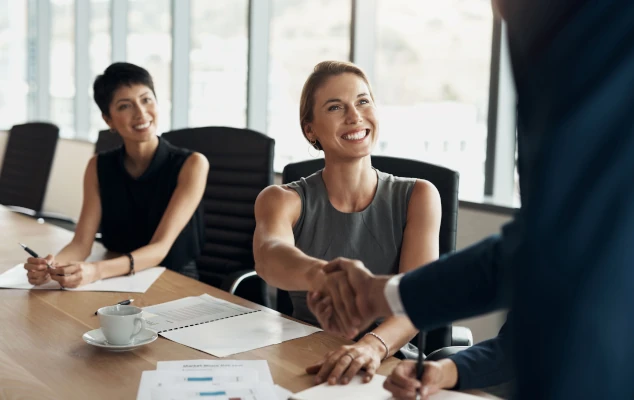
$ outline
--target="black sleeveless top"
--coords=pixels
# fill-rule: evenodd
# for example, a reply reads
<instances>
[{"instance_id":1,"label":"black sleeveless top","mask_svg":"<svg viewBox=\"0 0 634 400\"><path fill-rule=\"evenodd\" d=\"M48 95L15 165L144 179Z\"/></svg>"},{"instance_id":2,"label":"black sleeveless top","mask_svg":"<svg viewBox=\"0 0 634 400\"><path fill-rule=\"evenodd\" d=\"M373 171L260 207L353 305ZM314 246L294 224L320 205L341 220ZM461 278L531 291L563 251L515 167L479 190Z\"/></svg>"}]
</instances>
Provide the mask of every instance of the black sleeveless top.
<instances>
[{"instance_id":1,"label":"black sleeveless top","mask_svg":"<svg viewBox=\"0 0 634 400\"><path fill-rule=\"evenodd\" d=\"M102 243L108 250L120 253L128 253L148 244L157 228L177 185L178 176L182 166L192 152L172 145L159 136L159 144L152 160L146 171L136 179L130 176L124 166L125 146L98 154L97 170L102 211L101 225ZM195 213L174 242L169 252L160 265L192 277L197 278L197 273L194 261L201 251L204 238L202 211L200 204Z\"/></svg>"}]
</instances>

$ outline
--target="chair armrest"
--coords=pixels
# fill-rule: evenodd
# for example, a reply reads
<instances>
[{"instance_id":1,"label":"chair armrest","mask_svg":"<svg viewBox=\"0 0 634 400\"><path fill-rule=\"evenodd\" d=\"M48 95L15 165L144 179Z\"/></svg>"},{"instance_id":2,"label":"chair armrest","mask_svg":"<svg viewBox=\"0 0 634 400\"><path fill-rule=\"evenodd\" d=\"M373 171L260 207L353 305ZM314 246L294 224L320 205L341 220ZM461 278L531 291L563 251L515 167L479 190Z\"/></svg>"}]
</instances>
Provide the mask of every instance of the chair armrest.
<instances>
[{"instance_id":1,"label":"chair armrest","mask_svg":"<svg viewBox=\"0 0 634 400\"><path fill-rule=\"evenodd\" d=\"M47 223L60 227L69 231L74 232L76 228L76 223L73 219L68 217L61 214L48 212L37 212L34 218L38 219L43 219Z\"/></svg>"},{"instance_id":2,"label":"chair armrest","mask_svg":"<svg viewBox=\"0 0 634 400\"><path fill-rule=\"evenodd\" d=\"M33 216L36 218L42 218L46 221L57 221L70 224L76 225L77 222L73 219L62 214L49 212L38 212Z\"/></svg>"},{"instance_id":3,"label":"chair armrest","mask_svg":"<svg viewBox=\"0 0 634 400\"><path fill-rule=\"evenodd\" d=\"M470 346L451 346L436 350L429 354L426 358L427 361L438 361L442 359L448 358L448 357L468 348Z\"/></svg>"},{"instance_id":4,"label":"chair armrest","mask_svg":"<svg viewBox=\"0 0 634 400\"><path fill-rule=\"evenodd\" d=\"M33 210L24 207L14 206L7 206L8 209L14 212L39 220L43 220L43 222L47 222L65 229L70 231L74 231L76 226L76 222L71 218L65 216L61 214L48 212L37 212Z\"/></svg>"},{"instance_id":5,"label":"chair armrest","mask_svg":"<svg viewBox=\"0 0 634 400\"><path fill-rule=\"evenodd\" d=\"M5 205L6 208L14 212L24 215L32 217L36 217L36 212L33 210L28 208L17 206Z\"/></svg>"},{"instance_id":6,"label":"chair armrest","mask_svg":"<svg viewBox=\"0 0 634 400\"><path fill-rule=\"evenodd\" d=\"M473 336L471 331L469 328L461 326L452 326L452 331L451 346L473 346Z\"/></svg>"},{"instance_id":7,"label":"chair armrest","mask_svg":"<svg viewBox=\"0 0 634 400\"><path fill-rule=\"evenodd\" d=\"M228 275L224 278L220 288L221 289L235 295L235 292L241 282L247 279L251 279L258 276L254 269L248 269L236 271Z\"/></svg>"},{"instance_id":8,"label":"chair armrest","mask_svg":"<svg viewBox=\"0 0 634 400\"><path fill-rule=\"evenodd\" d=\"M267 292L267 285L259 276L254 269L247 269L234 272L226 276L223 280L220 286L220 289L270 308L271 304Z\"/></svg>"}]
</instances>

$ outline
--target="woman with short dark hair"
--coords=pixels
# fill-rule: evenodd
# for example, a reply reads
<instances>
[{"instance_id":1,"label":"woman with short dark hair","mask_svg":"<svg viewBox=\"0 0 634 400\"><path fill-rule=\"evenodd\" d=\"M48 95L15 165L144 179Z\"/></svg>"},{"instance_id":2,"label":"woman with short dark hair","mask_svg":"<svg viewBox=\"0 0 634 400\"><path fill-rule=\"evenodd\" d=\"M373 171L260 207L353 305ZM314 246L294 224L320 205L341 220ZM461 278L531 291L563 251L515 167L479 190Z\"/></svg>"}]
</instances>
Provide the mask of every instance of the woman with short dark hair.
<instances>
[{"instance_id":1,"label":"woman with short dark hair","mask_svg":"<svg viewBox=\"0 0 634 400\"><path fill-rule=\"evenodd\" d=\"M200 253L203 241L202 217L200 203L206 184L209 163L202 154L175 147L156 134L159 115L152 77L144 68L128 63L113 63L94 82L94 98L102 113L103 118L110 128L121 136L124 145L119 148L96 155L89 162L85 170L82 209L73 240L54 257L50 255L45 258L29 258L25 266L30 284L40 285L52 279L59 282L63 287L75 287L106 278L130 274L153 266L160 265L193 278L198 278L195 260ZM122 255L115 258L96 262L84 262L91 252L95 236L99 230L102 235L102 243L109 250ZM55 268L48 270L47 264Z\"/></svg>"}]
</instances>

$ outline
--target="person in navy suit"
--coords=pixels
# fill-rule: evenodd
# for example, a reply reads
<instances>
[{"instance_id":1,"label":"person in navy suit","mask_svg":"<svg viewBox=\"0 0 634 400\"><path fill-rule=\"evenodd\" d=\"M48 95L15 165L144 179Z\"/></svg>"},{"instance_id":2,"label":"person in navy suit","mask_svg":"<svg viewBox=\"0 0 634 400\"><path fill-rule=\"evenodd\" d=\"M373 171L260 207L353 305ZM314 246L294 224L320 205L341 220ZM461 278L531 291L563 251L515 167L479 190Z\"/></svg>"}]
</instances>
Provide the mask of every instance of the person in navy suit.
<instances>
[{"instance_id":1,"label":"person in navy suit","mask_svg":"<svg viewBox=\"0 0 634 400\"><path fill-rule=\"evenodd\" d=\"M515 375L512 360L513 360L509 337L509 317L496 337L486 340L441 360L437 361L425 361L423 380L427 389L427 394L430 395L442 389L453 389L458 390L481 389L487 392L504 398L508 397L513 386ZM396 398L408 398L415 397L416 391L421 387L421 383L409 377L416 371L416 362L412 360L407 360L400 363L393 371L386 381L384 385Z\"/></svg>"},{"instance_id":2,"label":"person in navy suit","mask_svg":"<svg viewBox=\"0 0 634 400\"><path fill-rule=\"evenodd\" d=\"M634 111L634 3L630 0L518 0L497 2L507 24L512 65L518 98L518 165L522 206L512 222L502 228L502 233L402 276L372 276L357 262L339 258L323 268L327 271L344 270L354 291L345 294L327 293L331 297L341 296L346 306L331 313L347 313L362 326L380 315L407 315L417 328L427 330L453 321L510 306L514 317L509 332L516 379L515 392L518 399L561 399L634 398L632 372L634 321L634 202ZM319 312L327 309L320 303L310 305ZM405 377L418 384L411 369ZM326 319L334 317L322 312L318 318ZM429 390L423 381L423 393Z\"/></svg>"}]
</instances>

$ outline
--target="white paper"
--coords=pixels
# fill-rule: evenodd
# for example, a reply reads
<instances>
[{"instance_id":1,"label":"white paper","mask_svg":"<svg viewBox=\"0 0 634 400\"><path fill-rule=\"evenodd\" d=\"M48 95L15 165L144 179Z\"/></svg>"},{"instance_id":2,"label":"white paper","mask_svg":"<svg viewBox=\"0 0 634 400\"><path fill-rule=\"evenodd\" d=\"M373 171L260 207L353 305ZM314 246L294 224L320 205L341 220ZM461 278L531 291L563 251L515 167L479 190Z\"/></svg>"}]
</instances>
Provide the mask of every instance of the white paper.
<instances>
[{"instance_id":1,"label":"white paper","mask_svg":"<svg viewBox=\"0 0 634 400\"><path fill-rule=\"evenodd\" d=\"M228 386L216 386L210 385L206 387L194 390L178 388L153 389L151 400L185 400L192 399L211 398L215 400L230 400L234 399L245 400L278 400L273 384L258 384L256 385L250 385L240 386L236 385Z\"/></svg>"},{"instance_id":2,"label":"white paper","mask_svg":"<svg viewBox=\"0 0 634 400\"><path fill-rule=\"evenodd\" d=\"M381 375L375 375L371 381L367 383L363 383L361 375L357 375L346 385L329 385L325 383L295 394L290 398L293 400L318 400L327 399L350 400L364 399L371 400L388 400L392 399L391 393L383 388L386 377ZM479 397L453 391L443 390L429 397L432 400L475 400Z\"/></svg>"},{"instance_id":3,"label":"white paper","mask_svg":"<svg viewBox=\"0 0 634 400\"><path fill-rule=\"evenodd\" d=\"M218 357L224 357L276 344L306 336L321 331L321 329L303 324L266 312L257 312L188 327L160 333L164 337L173 341Z\"/></svg>"},{"instance_id":4,"label":"white paper","mask_svg":"<svg viewBox=\"0 0 634 400\"><path fill-rule=\"evenodd\" d=\"M277 397L278 395L278 400L288 400L293 394L292 392L278 385L275 385L275 390Z\"/></svg>"},{"instance_id":5,"label":"white paper","mask_svg":"<svg viewBox=\"0 0 634 400\"><path fill-rule=\"evenodd\" d=\"M236 316L257 311L213 297L207 294L195 297L186 297L181 299L143 308L146 313L146 320L148 328L158 333L172 329L176 329Z\"/></svg>"},{"instance_id":6,"label":"white paper","mask_svg":"<svg viewBox=\"0 0 634 400\"><path fill-rule=\"evenodd\" d=\"M226 369L227 368L210 371L190 371L186 372L174 370L143 371L136 400L152 400L152 389L169 388L181 388L184 390L193 390L204 389L210 385L219 385L246 384L253 385L258 383L258 372L250 368L240 368Z\"/></svg>"},{"instance_id":7,"label":"white paper","mask_svg":"<svg viewBox=\"0 0 634 400\"><path fill-rule=\"evenodd\" d=\"M145 293L164 271L165 267L154 267L138 272L132 276L123 276L106 279L95 282L72 289L66 288L63 290L78 291L93 291L116 292ZM35 286L30 284L26 275L26 271L23 264L19 264L0 275L0 288L34 290L57 290L61 289L60 285L55 281L51 281L43 285Z\"/></svg>"},{"instance_id":8,"label":"white paper","mask_svg":"<svg viewBox=\"0 0 634 400\"><path fill-rule=\"evenodd\" d=\"M267 360L218 360L201 359L197 360L161 361L157 362L157 371L179 371L183 372L198 371L212 371L223 370L230 371L234 369L244 370L245 369L250 369L257 372L259 382L268 383L273 384L273 379L268 364Z\"/></svg>"}]
</instances>

